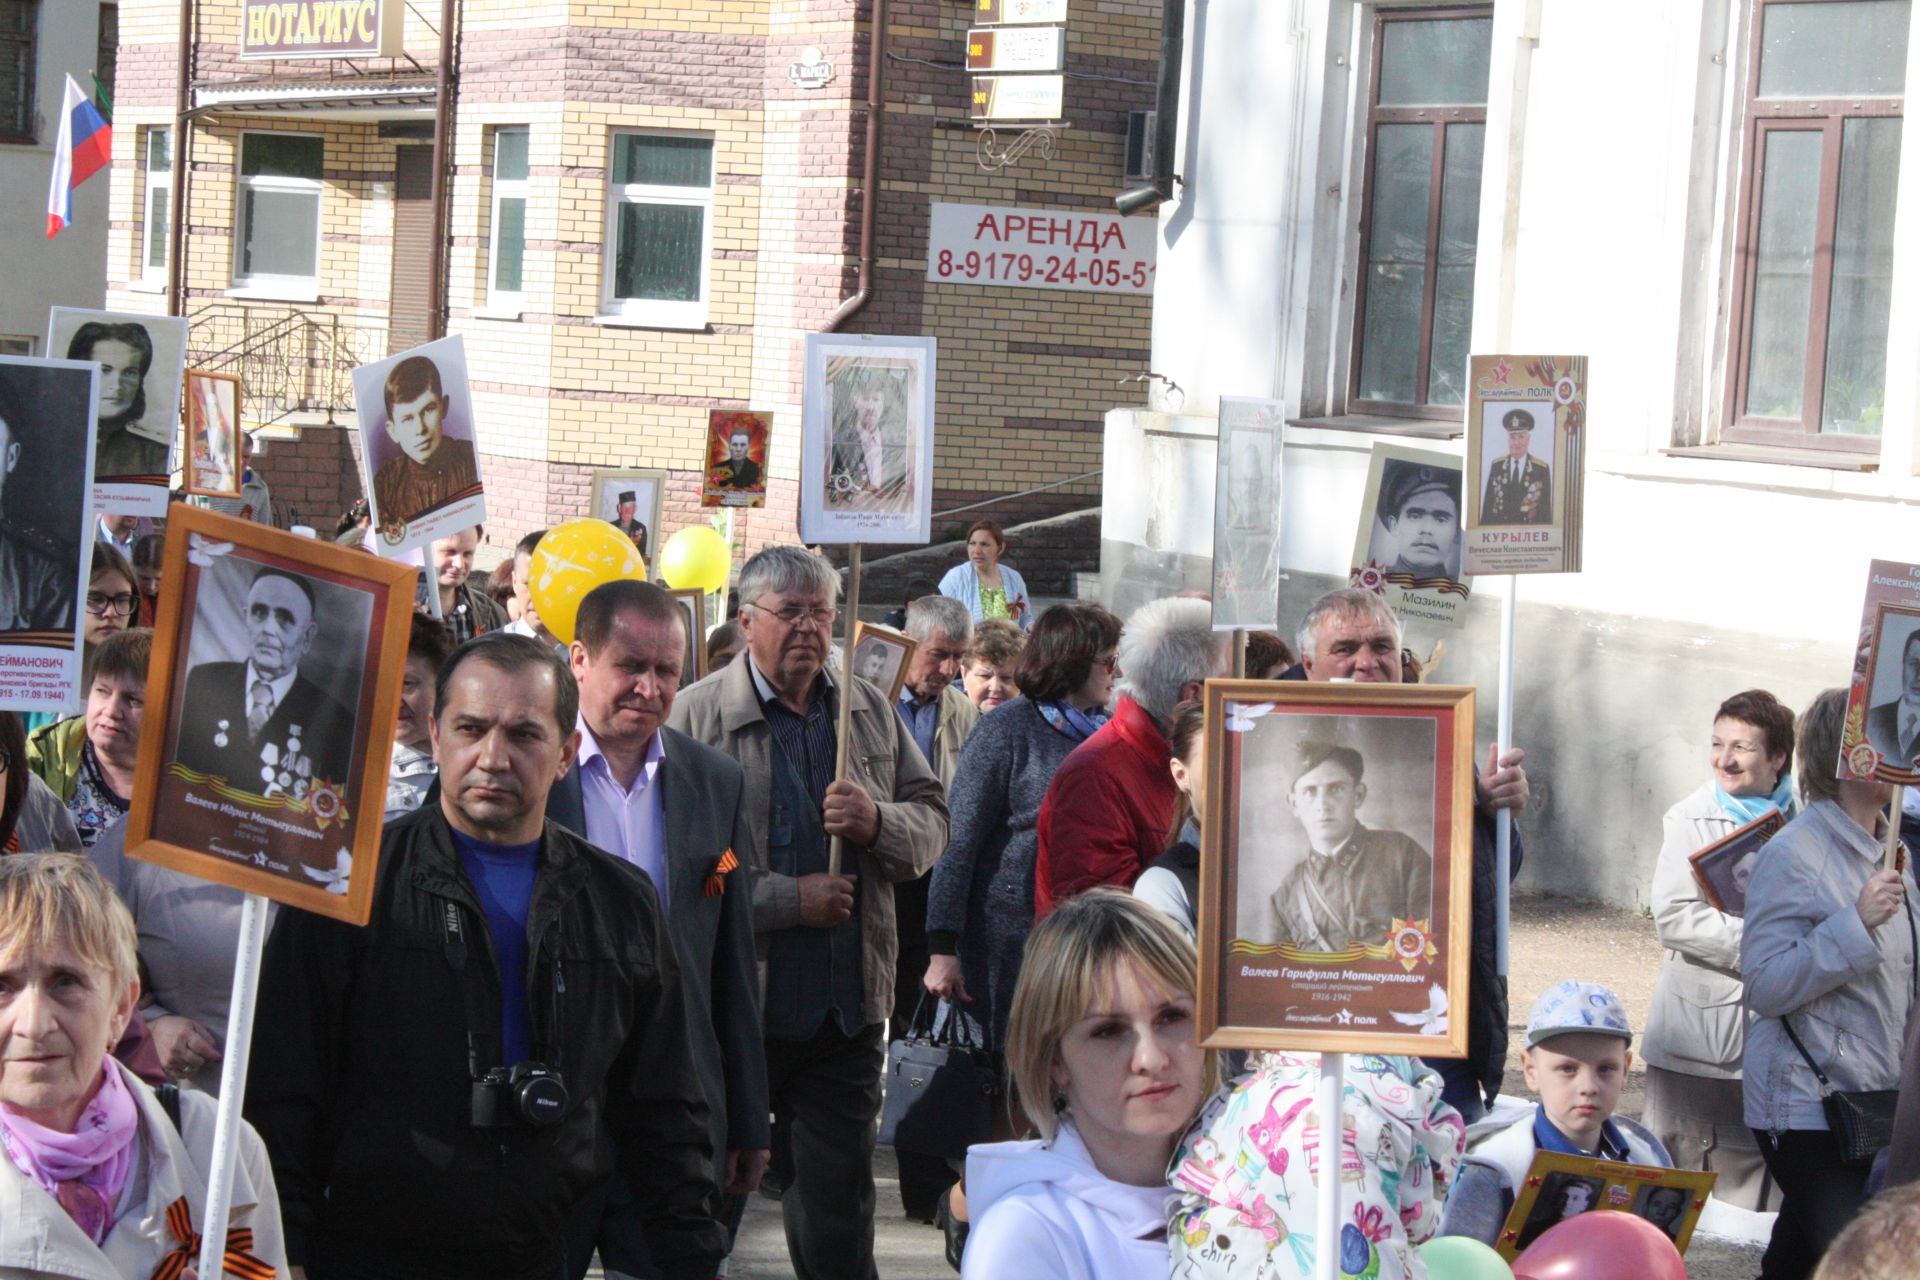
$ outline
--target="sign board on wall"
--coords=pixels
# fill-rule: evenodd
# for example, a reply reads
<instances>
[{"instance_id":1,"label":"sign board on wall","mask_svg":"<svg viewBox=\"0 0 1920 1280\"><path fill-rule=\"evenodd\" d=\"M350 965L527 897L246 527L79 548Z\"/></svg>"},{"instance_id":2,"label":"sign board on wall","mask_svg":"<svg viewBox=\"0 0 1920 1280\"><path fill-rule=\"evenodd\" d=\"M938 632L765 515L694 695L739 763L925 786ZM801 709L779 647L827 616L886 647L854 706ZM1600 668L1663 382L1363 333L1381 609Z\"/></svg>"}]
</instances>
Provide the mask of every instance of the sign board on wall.
<instances>
[{"instance_id":1,"label":"sign board on wall","mask_svg":"<svg viewBox=\"0 0 1920 1280\"><path fill-rule=\"evenodd\" d=\"M1155 218L1062 210L1028 209L936 202L932 205L926 280L935 282L1136 294L1151 294L1156 265L1157 225Z\"/></svg>"},{"instance_id":2,"label":"sign board on wall","mask_svg":"<svg viewBox=\"0 0 1920 1280\"><path fill-rule=\"evenodd\" d=\"M1067 20L1068 0L975 0L974 21L985 24L1063 23Z\"/></svg>"},{"instance_id":3,"label":"sign board on wall","mask_svg":"<svg viewBox=\"0 0 1920 1280\"><path fill-rule=\"evenodd\" d=\"M972 82L971 115L977 120L1056 120L1062 115L1064 92L1064 75L974 76Z\"/></svg>"},{"instance_id":4,"label":"sign board on wall","mask_svg":"<svg viewBox=\"0 0 1920 1280\"><path fill-rule=\"evenodd\" d=\"M1019 27L1002 29L974 29L969 31L967 42L967 67L970 71L993 72L1059 72L1064 64L1064 29L1057 27Z\"/></svg>"},{"instance_id":5,"label":"sign board on wall","mask_svg":"<svg viewBox=\"0 0 1920 1280\"><path fill-rule=\"evenodd\" d=\"M358 56L396 57L402 55L404 0L242 0L242 58L249 60L327 58Z\"/></svg>"}]
</instances>

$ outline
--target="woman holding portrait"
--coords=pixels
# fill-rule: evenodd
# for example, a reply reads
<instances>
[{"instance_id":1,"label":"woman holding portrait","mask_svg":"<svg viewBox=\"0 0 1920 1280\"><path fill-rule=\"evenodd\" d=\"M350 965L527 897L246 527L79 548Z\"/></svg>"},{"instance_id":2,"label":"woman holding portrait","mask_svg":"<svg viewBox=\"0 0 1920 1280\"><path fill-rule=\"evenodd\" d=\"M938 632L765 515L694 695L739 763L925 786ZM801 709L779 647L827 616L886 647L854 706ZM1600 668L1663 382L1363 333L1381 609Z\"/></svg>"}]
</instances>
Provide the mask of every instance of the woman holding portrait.
<instances>
[{"instance_id":1,"label":"woman holding portrait","mask_svg":"<svg viewBox=\"0 0 1920 1280\"><path fill-rule=\"evenodd\" d=\"M1642 1047L1648 1091L1642 1121L1670 1151L1677 1167L1718 1173L1714 1196L1742 1208L1764 1211L1775 1207L1761 1152L1743 1118L1741 1068L1746 1020L1740 962L1743 920L1710 904L1693 875L1690 855L1769 813L1793 816L1793 715L1769 692L1751 689L1724 700L1712 720L1709 754L1710 777L1665 813L1663 841L1652 880L1651 905L1656 933L1667 954L1656 986Z\"/></svg>"},{"instance_id":2,"label":"woman holding portrait","mask_svg":"<svg viewBox=\"0 0 1920 1280\"><path fill-rule=\"evenodd\" d=\"M1000 561L1008 543L1002 525L990 519L982 519L969 527L966 544L967 560L956 566L945 575L939 586L940 593L967 605L975 623L995 619L1006 619L1029 631L1035 624L1026 585L1020 574Z\"/></svg>"}]
</instances>

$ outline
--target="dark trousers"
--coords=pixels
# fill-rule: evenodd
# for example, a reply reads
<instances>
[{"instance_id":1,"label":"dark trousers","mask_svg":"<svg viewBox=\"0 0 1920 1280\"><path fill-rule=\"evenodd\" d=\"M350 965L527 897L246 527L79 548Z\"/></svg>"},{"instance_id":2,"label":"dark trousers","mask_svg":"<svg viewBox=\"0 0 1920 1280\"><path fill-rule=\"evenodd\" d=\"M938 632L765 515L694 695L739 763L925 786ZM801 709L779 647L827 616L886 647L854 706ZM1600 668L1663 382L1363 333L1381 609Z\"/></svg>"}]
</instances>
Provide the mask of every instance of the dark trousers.
<instances>
[{"instance_id":1,"label":"dark trousers","mask_svg":"<svg viewBox=\"0 0 1920 1280\"><path fill-rule=\"evenodd\" d=\"M628 1183L616 1173L574 1204L568 1235L567 1280L583 1280L597 1251L605 1273L643 1280L658 1280L663 1274L647 1243L643 1215ZM721 1195L718 1216L727 1228L729 1243L735 1237L745 1205L745 1198Z\"/></svg>"},{"instance_id":2,"label":"dark trousers","mask_svg":"<svg viewBox=\"0 0 1920 1280\"><path fill-rule=\"evenodd\" d=\"M1865 1202L1868 1169L1848 1167L1840 1162L1834 1136L1826 1130L1789 1131L1778 1136L1755 1130L1761 1153L1780 1194L1780 1212L1761 1266L1761 1280L1804 1280Z\"/></svg>"},{"instance_id":3,"label":"dark trousers","mask_svg":"<svg viewBox=\"0 0 1920 1280\"><path fill-rule=\"evenodd\" d=\"M793 1174L781 1202L790 1259L797 1280L878 1280L873 1257L875 1199L873 1157L884 1067L883 1029L880 1023L845 1034L830 1017L810 1039L798 1041L769 1038L766 1042L770 1096L776 1123L785 1129Z\"/></svg>"},{"instance_id":4,"label":"dark trousers","mask_svg":"<svg viewBox=\"0 0 1920 1280\"><path fill-rule=\"evenodd\" d=\"M1489 1109L1479 1074L1468 1061L1457 1059L1436 1059L1423 1059L1425 1065L1433 1069L1441 1076L1443 1083L1443 1100L1460 1112L1464 1123L1472 1124L1485 1117Z\"/></svg>"}]
</instances>

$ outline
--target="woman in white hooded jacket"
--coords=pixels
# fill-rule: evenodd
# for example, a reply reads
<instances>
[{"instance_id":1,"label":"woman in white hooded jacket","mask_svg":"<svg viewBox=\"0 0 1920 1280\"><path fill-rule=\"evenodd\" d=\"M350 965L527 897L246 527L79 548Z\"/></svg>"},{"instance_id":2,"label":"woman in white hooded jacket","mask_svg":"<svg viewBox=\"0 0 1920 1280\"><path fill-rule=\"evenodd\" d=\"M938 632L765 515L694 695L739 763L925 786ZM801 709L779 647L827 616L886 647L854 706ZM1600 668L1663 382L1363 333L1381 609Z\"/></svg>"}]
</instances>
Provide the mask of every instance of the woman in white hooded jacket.
<instances>
[{"instance_id":1,"label":"woman in white hooded jacket","mask_svg":"<svg viewBox=\"0 0 1920 1280\"><path fill-rule=\"evenodd\" d=\"M1168 1166L1178 1141L1213 1088L1215 1057L1196 1046L1194 1032L1195 951L1169 919L1122 891L1104 887L1081 895L1060 906L1032 931L1012 1005L1007 1042L1008 1068L1021 1105L1042 1137L1038 1140L974 1146L967 1157L967 1184L973 1223L962 1262L962 1280L1166 1280L1170 1263Z\"/></svg>"}]
</instances>

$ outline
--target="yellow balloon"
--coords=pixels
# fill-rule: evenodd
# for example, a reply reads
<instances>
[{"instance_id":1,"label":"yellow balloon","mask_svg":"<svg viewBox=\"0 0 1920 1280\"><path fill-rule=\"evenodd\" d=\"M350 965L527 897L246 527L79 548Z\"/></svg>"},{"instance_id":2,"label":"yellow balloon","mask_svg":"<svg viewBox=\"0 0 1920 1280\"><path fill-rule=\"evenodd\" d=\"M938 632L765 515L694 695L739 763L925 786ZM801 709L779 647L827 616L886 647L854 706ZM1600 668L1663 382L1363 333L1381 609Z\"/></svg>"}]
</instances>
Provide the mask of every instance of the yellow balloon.
<instances>
[{"instance_id":1,"label":"yellow balloon","mask_svg":"<svg viewBox=\"0 0 1920 1280\"><path fill-rule=\"evenodd\" d=\"M557 525L543 536L531 556L529 568L529 593L542 625L565 645L573 641L579 603L600 584L623 579L647 581L647 567L634 542L608 521L583 517Z\"/></svg>"},{"instance_id":2,"label":"yellow balloon","mask_svg":"<svg viewBox=\"0 0 1920 1280\"><path fill-rule=\"evenodd\" d=\"M660 549L661 576L672 587L678 589L697 589L710 594L726 588L731 566L731 553L726 539L708 525L696 525L680 529Z\"/></svg>"}]
</instances>

